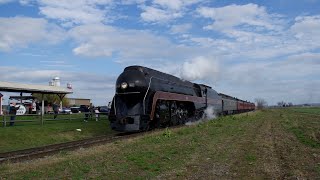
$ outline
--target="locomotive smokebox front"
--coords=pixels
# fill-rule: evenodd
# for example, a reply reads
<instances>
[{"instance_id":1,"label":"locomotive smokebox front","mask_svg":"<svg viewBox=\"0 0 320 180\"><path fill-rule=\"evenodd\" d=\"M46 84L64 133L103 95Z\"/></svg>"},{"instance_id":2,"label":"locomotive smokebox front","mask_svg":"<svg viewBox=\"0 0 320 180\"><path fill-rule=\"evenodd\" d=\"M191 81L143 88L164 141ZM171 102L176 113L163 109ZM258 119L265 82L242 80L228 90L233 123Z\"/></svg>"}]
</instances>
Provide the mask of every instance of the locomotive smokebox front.
<instances>
[{"instance_id":1,"label":"locomotive smokebox front","mask_svg":"<svg viewBox=\"0 0 320 180\"><path fill-rule=\"evenodd\" d=\"M136 66L132 66L126 68L123 73L121 73L116 82L116 94L113 101L113 106L109 116L109 120L111 121L111 127L116 130L121 131L138 131L145 128L149 116L144 115L143 107L144 103L144 98L146 94L148 89L149 81L147 77L148 73L144 72L143 68Z\"/></svg>"},{"instance_id":2,"label":"locomotive smokebox front","mask_svg":"<svg viewBox=\"0 0 320 180\"><path fill-rule=\"evenodd\" d=\"M117 94L121 94L140 93L144 93L147 91L148 85L146 81L145 74L142 69L142 68L134 68L130 69L125 69L125 70L118 78L116 84L116 92Z\"/></svg>"}]
</instances>

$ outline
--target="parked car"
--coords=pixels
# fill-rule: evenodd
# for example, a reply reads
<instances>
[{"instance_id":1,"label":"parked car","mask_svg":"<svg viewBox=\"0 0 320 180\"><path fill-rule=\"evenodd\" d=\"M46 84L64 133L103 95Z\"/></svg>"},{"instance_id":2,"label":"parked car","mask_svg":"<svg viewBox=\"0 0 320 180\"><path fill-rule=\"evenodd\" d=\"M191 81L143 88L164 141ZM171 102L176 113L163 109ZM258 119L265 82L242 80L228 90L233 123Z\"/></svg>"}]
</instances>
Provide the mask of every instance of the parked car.
<instances>
[{"instance_id":1,"label":"parked car","mask_svg":"<svg viewBox=\"0 0 320 180\"><path fill-rule=\"evenodd\" d=\"M100 113L104 113L108 114L109 113L109 109L108 106L101 106L100 109Z\"/></svg>"},{"instance_id":2,"label":"parked car","mask_svg":"<svg viewBox=\"0 0 320 180\"><path fill-rule=\"evenodd\" d=\"M81 113L80 107L71 107L70 109L72 113Z\"/></svg>"},{"instance_id":3,"label":"parked car","mask_svg":"<svg viewBox=\"0 0 320 180\"><path fill-rule=\"evenodd\" d=\"M61 109L59 109L59 113L68 114L72 114L71 108L64 107Z\"/></svg>"},{"instance_id":4,"label":"parked car","mask_svg":"<svg viewBox=\"0 0 320 180\"><path fill-rule=\"evenodd\" d=\"M86 105L80 105L79 109L81 112L85 112L86 111L88 106Z\"/></svg>"}]
</instances>

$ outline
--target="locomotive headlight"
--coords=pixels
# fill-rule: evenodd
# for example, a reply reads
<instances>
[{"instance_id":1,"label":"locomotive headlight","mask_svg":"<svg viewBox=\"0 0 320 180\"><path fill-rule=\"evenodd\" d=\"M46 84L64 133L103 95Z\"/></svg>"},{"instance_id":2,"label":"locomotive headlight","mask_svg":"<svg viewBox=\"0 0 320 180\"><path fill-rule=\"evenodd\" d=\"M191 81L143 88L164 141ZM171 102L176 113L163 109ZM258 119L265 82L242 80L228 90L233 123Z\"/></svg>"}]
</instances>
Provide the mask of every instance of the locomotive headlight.
<instances>
[{"instance_id":1,"label":"locomotive headlight","mask_svg":"<svg viewBox=\"0 0 320 180\"><path fill-rule=\"evenodd\" d=\"M125 82L123 82L122 81L121 86L122 89L126 89L128 86L129 85Z\"/></svg>"}]
</instances>

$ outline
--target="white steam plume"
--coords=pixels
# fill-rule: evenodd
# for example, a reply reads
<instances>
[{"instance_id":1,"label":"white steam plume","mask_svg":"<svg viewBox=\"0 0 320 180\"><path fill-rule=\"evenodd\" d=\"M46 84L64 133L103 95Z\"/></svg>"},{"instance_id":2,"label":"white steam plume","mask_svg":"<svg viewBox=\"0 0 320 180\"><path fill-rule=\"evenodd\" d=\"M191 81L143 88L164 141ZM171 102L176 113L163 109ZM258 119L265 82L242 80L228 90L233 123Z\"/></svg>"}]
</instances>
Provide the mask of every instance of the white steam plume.
<instances>
[{"instance_id":1,"label":"white steam plume","mask_svg":"<svg viewBox=\"0 0 320 180\"><path fill-rule=\"evenodd\" d=\"M204 112L204 115L202 119L209 120L215 119L216 117L215 111L213 106L208 106Z\"/></svg>"},{"instance_id":2,"label":"white steam plume","mask_svg":"<svg viewBox=\"0 0 320 180\"><path fill-rule=\"evenodd\" d=\"M180 73L180 77L183 79L191 81L198 80L205 80L203 79L215 80L217 79L218 71L218 64L216 60L201 56L199 56L190 61L184 63L182 66Z\"/></svg>"},{"instance_id":3,"label":"white steam plume","mask_svg":"<svg viewBox=\"0 0 320 180\"><path fill-rule=\"evenodd\" d=\"M216 114L213 106L208 106L204 111L204 113L201 119L198 120L193 122L190 121L185 123L185 125L192 125L197 124L211 120L215 119L216 118Z\"/></svg>"}]
</instances>

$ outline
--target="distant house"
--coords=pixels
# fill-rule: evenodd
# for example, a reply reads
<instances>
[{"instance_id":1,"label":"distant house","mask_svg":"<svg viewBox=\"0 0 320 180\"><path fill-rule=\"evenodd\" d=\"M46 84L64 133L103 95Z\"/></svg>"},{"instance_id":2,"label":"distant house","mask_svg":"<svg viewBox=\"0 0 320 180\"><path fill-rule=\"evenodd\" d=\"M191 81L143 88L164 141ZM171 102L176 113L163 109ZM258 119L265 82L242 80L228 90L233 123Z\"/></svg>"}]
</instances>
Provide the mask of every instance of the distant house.
<instances>
[{"instance_id":1,"label":"distant house","mask_svg":"<svg viewBox=\"0 0 320 180\"><path fill-rule=\"evenodd\" d=\"M91 102L90 103L91 99L77 98L67 98L69 102L69 105L72 106L89 105L87 106L89 106Z\"/></svg>"}]
</instances>

